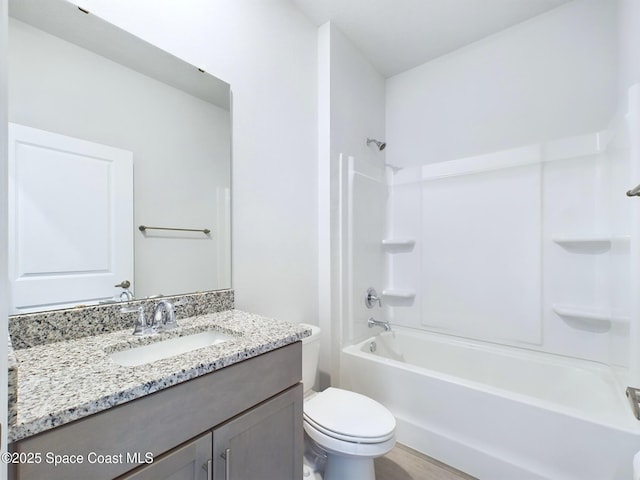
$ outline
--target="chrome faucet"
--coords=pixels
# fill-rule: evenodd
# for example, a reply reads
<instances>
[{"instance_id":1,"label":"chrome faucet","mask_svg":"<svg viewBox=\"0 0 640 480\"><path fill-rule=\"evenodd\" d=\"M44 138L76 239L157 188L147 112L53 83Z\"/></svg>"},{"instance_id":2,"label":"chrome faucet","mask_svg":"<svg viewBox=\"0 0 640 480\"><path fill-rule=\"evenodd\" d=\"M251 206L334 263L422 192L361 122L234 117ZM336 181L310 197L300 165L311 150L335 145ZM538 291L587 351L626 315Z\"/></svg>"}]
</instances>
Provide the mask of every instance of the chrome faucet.
<instances>
[{"instance_id":1,"label":"chrome faucet","mask_svg":"<svg viewBox=\"0 0 640 480\"><path fill-rule=\"evenodd\" d=\"M385 331L391 331L391 326L389 322L387 321L377 321L373 317L369 318L367 323L369 328L373 328L374 326L378 326L383 327Z\"/></svg>"},{"instance_id":2,"label":"chrome faucet","mask_svg":"<svg viewBox=\"0 0 640 480\"><path fill-rule=\"evenodd\" d=\"M178 327L177 323L174 306L172 303L166 300L161 300L156 304L153 315L152 324L156 329L157 331L170 330Z\"/></svg>"},{"instance_id":3,"label":"chrome faucet","mask_svg":"<svg viewBox=\"0 0 640 480\"><path fill-rule=\"evenodd\" d=\"M121 293L119 297L121 302L122 301L130 301L134 299L134 296L130 289L131 284L129 280L124 280L118 284L117 284L113 286L121 288L124 290Z\"/></svg>"},{"instance_id":4,"label":"chrome faucet","mask_svg":"<svg viewBox=\"0 0 640 480\"><path fill-rule=\"evenodd\" d=\"M120 301L130 301L134 299L134 295L133 294L129 289L126 289L122 291L119 297Z\"/></svg>"}]
</instances>

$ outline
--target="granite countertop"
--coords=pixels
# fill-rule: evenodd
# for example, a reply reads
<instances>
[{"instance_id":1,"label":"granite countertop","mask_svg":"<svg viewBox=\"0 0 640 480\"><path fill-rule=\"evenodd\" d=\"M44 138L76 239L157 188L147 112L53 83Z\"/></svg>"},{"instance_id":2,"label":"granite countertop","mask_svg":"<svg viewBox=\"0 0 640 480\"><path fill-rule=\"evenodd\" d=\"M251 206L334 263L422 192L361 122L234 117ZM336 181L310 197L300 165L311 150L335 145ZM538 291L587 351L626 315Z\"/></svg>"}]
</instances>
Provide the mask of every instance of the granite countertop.
<instances>
[{"instance_id":1,"label":"granite countertop","mask_svg":"<svg viewBox=\"0 0 640 480\"><path fill-rule=\"evenodd\" d=\"M9 397L16 414L9 426L8 441L13 442L115 406L292 343L310 335L311 331L301 326L235 310L229 310L178 320L179 329L150 336L133 336L131 329L31 347L13 351L17 365L17 399ZM108 356L112 352L153 342L207 330L215 330L238 337L226 342L135 367L120 366Z\"/></svg>"}]
</instances>

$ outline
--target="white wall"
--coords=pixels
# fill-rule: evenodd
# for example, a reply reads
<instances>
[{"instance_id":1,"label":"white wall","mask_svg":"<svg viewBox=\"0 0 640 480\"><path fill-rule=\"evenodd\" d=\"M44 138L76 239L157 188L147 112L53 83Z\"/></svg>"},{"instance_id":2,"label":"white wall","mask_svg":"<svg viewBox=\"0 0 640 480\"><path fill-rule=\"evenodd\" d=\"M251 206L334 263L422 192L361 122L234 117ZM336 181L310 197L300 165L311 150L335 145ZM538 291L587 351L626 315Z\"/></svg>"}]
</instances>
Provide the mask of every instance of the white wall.
<instances>
[{"instance_id":1,"label":"white wall","mask_svg":"<svg viewBox=\"0 0 640 480\"><path fill-rule=\"evenodd\" d=\"M334 231L339 227L339 220L336 216L332 204L332 186L334 182L331 161L331 26L328 22L317 30L317 96L318 118L318 206L318 323L322 330L319 369L319 384L315 386L322 389L330 384L333 373L339 364L339 354L333 345L340 345L339 328L333 328L333 319L340 319L340 286L342 282L341 261L340 255L336 254L335 237Z\"/></svg>"},{"instance_id":2,"label":"white wall","mask_svg":"<svg viewBox=\"0 0 640 480\"><path fill-rule=\"evenodd\" d=\"M341 152L350 154L376 165L383 165L386 152L379 152L373 145L366 146L367 137L385 140L385 87L384 78L375 69L369 61L338 28L330 24L331 32L331 95L330 99L331 111L331 149L334 155Z\"/></svg>"},{"instance_id":3,"label":"white wall","mask_svg":"<svg viewBox=\"0 0 640 480\"><path fill-rule=\"evenodd\" d=\"M317 187L316 28L286 0L193 0L187 4L166 0L114 1L85 0L80 3L88 10L230 83L233 95L232 242L233 285L238 308L288 321L317 323Z\"/></svg>"},{"instance_id":4,"label":"white wall","mask_svg":"<svg viewBox=\"0 0 640 480\"><path fill-rule=\"evenodd\" d=\"M381 287L384 264L379 250L367 249L367 241L379 246L384 226L384 195L373 198L371 204L361 193L355 200L365 203L357 205L359 225L364 226L365 230L356 229L363 237L347 239L346 204L340 204L341 194L347 193L341 181L347 181L347 157L352 156L359 165L383 172L385 155L374 147L365 145L367 137L385 140L384 111L384 79L348 39L330 22L319 28L319 85L320 119L319 132L320 200L327 207L321 211L320 233L331 231L330 236L321 238L326 247L319 263L330 267L319 280L331 285L322 301L331 303L331 310L319 322L326 334L323 338L323 359L321 370L338 374L340 346L354 335L354 327L357 322L360 336L367 319L353 317L354 309L362 308L365 289L362 285ZM354 241L352 261L358 265L365 265L369 269L355 268L349 272L342 270L350 260L345 258L348 241ZM352 273L357 289L348 290L347 275ZM369 227L376 232L376 238L366 237ZM325 386L329 380L321 378L321 386ZM333 384L340 381L333 378ZM331 359L326 355L331 351Z\"/></svg>"},{"instance_id":5,"label":"white wall","mask_svg":"<svg viewBox=\"0 0 640 480\"><path fill-rule=\"evenodd\" d=\"M217 223L218 212L226 206L217 200L217 192L228 188L230 180L230 113L226 110L192 96L17 20L9 19L9 121L124 149L133 152L134 174L134 223L155 226L212 229L213 235L194 234L172 235L152 232L146 236L134 228L135 254L135 279L131 279L136 297L228 288L231 280L219 274L225 272L226 263L218 258L219 246L228 235L229 222Z\"/></svg>"},{"instance_id":6,"label":"white wall","mask_svg":"<svg viewBox=\"0 0 640 480\"><path fill-rule=\"evenodd\" d=\"M617 34L617 19L616 2L593 0L575 0L549 12L389 79L387 83L387 135L389 142L388 162L402 166L437 162L477 155L600 130L608 124L616 104Z\"/></svg>"},{"instance_id":7,"label":"white wall","mask_svg":"<svg viewBox=\"0 0 640 480\"><path fill-rule=\"evenodd\" d=\"M636 0L618 0L619 42L620 68L619 75L620 97L626 98L628 88L634 84L640 82L640 50L638 47L640 44L640 3Z\"/></svg>"}]
</instances>

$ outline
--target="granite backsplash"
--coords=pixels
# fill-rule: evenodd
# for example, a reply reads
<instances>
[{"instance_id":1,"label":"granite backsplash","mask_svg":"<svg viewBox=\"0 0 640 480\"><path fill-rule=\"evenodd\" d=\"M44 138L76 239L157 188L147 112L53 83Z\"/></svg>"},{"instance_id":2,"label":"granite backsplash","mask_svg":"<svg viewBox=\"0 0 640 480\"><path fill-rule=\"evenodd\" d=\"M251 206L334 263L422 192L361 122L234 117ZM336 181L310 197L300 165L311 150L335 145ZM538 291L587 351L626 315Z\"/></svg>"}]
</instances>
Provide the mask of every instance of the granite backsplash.
<instances>
[{"instance_id":1,"label":"granite backsplash","mask_svg":"<svg viewBox=\"0 0 640 480\"><path fill-rule=\"evenodd\" d=\"M160 298L134 300L124 303L100 305L9 316L10 341L13 349L17 350L66 340L70 340L122 330L130 327L132 331L137 312L123 313L121 308L144 306L146 318L151 318L155 306ZM170 296L162 296L161 300L168 300L174 304L177 319L186 318L234 309L234 290L219 290Z\"/></svg>"}]
</instances>

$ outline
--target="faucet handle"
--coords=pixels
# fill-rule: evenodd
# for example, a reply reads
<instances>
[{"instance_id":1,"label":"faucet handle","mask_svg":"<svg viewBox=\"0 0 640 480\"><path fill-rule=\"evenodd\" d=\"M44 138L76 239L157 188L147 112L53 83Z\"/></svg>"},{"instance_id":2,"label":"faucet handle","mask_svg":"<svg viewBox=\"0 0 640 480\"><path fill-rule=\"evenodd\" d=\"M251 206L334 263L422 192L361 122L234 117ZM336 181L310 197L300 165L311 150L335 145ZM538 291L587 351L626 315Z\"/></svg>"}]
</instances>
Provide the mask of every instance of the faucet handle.
<instances>
[{"instance_id":1,"label":"faucet handle","mask_svg":"<svg viewBox=\"0 0 640 480\"><path fill-rule=\"evenodd\" d=\"M365 297L365 305L368 309L372 309L373 308L375 303L377 302L379 307L383 307L382 306L381 298L378 295L376 291L373 287L371 287L367 289Z\"/></svg>"},{"instance_id":2,"label":"faucet handle","mask_svg":"<svg viewBox=\"0 0 640 480\"><path fill-rule=\"evenodd\" d=\"M165 330L171 330L177 328L177 324L174 306L175 305L167 300L160 300L156 305L154 312L154 316L153 321L157 326L158 329Z\"/></svg>"},{"instance_id":3,"label":"faucet handle","mask_svg":"<svg viewBox=\"0 0 640 480\"><path fill-rule=\"evenodd\" d=\"M143 306L139 306L137 307L134 306L130 307L122 307L120 310L121 313L138 313L138 316L134 324L134 328L133 335L142 335L150 333L150 328L147 324L145 316L145 312Z\"/></svg>"},{"instance_id":4,"label":"faucet handle","mask_svg":"<svg viewBox=\"0 0 640 480\"><path fill-rule=\"evenodd\" d=\"M169 311L168 309L167 317L165 325L165 329L169 330L174 329L178 327L177 322L175 310L175 305L181 305L183 302L174 302L176 303L167 302Z\"/></svg>"}]
</instances>

